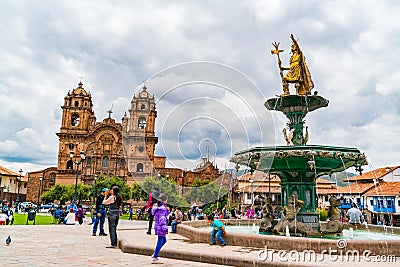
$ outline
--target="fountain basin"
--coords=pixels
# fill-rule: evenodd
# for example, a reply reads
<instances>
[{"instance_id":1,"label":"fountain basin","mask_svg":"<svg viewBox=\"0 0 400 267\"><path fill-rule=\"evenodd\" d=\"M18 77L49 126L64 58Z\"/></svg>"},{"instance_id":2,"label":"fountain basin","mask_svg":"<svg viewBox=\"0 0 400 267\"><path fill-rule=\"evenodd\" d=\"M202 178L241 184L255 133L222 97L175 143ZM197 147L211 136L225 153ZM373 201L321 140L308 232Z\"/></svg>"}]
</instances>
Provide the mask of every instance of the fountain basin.
<instances>
[{"instance_id":1,"label":"fountain basin","mask_svg":"<svg viewBox=\"0 0 400 267\"><path fill-rule=\"evenodd\" d=\"M338 247L338 240L325 239L321 238L291 237L270 235L235 233L229 232L229 225L248 225L252 227L253 223L260 224L258 220L221 220L227 226L228 234L225 238L228 245L247 247L253 247L262 249L267 246L270 249L291 251L292 250L301 251L308 250L312 250L316 253L321 253L331 248L331 250L340 250ZM400 256L400 240L362 240L346 239L347 246L342 250L351 251L357 250L361 254L365 251L369 251L374 255L391 255ZM177 227L177 233L188 238L193 242L204 243L209 243L211 227L207 229L200 229L198 228L208 226L207 221L193 221L191 222L184 222ZM370 231L384 230L384 228L379 226L369 226ZM400 229L387 227L388 231L400 234ZM366 226L358 226L359 230ZM351 226L355 229L355 226Z\"/></svg>"}]
</instances>

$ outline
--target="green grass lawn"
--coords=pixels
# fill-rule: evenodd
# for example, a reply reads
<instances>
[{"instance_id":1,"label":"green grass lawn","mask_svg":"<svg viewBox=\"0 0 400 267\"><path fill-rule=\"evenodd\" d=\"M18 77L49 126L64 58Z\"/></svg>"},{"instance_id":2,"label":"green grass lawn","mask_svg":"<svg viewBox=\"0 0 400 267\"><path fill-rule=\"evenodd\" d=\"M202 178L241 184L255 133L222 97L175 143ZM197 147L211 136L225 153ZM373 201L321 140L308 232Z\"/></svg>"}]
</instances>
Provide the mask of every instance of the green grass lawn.
<instances>
[{"instance_id":1,"label":"green grass lawn","mask_svg":"<svg viewBox=\"0 0 400 267\"><path fill-rule=\"evenodd\" d=\"M43 215L39 213L39 214L36 215L36 222L35 220L36 225L49 225L53 224L53 217L49 215ZM28 215L27 213L19 214L21 213L15 213L14 216L14 225L26 225L26 223ZM31 225L33 224L33 221L29 221L28 224Z\"/></svg>"},{"instance_id":2,"label":"green grass lawn","mask_svg":"<svg viewBox=\"0 0 400 267\"><path fill-rule=\"evenodd\" d=\"M49 215L45 215L40 213L36 215L36 225L49 225L53 224L53 217ZM21 213L17 213L15 214L14 215L14 225L26 225L26 222L28 215L27 213L19 214ZM129 218L129 214L124 214L120 216L121 221L122 220L128 220ZM28 224L31 225L33 224L33 221L29 221ZM90 218L90 214L86 214L86 217ZM136 219L136 215L135 216L134 214L133 219Z\"/></svg>"}]
</instances>

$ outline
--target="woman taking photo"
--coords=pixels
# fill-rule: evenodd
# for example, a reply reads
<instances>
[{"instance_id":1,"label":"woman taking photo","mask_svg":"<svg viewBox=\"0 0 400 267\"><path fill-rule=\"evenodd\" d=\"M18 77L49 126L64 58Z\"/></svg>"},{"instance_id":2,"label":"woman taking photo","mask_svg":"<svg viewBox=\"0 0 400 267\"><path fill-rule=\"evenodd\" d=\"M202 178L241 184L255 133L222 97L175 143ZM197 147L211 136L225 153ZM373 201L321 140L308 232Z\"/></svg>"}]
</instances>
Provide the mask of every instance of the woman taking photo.
<instances>
[{"instance_id":1,"label":"woman taking photo","mask_svg":"<svg viewBox=\"0 0 400 267\"><path fill-rule=\"evenodd\" d=\"M122 198L120 194L120 188L117 186L113 186L112 190L108 190L105 195L105 200L103 200L103 204L105 205L109 205L108 219L109 229L111 244L110 246L107 246L107 248L116 248L117 246L117 235L116 230L118 223L119 219L120 207L122 203Z\"/></svg>"}]
</instances>

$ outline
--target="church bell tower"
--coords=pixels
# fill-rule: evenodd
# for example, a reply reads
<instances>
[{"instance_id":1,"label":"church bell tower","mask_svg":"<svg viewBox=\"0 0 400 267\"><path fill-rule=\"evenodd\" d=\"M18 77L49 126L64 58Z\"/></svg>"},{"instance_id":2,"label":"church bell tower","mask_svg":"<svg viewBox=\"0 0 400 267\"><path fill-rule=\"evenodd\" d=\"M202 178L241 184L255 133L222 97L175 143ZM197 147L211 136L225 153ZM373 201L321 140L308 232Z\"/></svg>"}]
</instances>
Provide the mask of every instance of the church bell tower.
<instances>
[{"instance_id":1,"label":"church bell tower","mask_svg":"<svg viewBox=\"0 0 400 267\"><path fill-rule=\"evenodd\" d=\"M80 152L84 150L84 142L87 135L94 125L96 121L96 118L93 111L93 106L91 96L83 87L82 82L79 82L78 87L72 90L72 92L68 92L64 99L64 104L62 107L62 120L60 132L56 134L59 138L58 162L57 165L58 173L56 179L56 183L70 184L74 184L74 179L72 179L74 171L73 170L74 168L72 160L78 160ZM73 151L76 158L72 159L70 157L70 151Z\"/></svg>"},{"instance_id":2,"label":"church bell tower","mask_svg":"<svg viewBox=\"0 0 400 267\"><path fill-rule=\"evenodd\" d=\"M155 103L155 98L147 92L147 88L145 84L140 92L132 98L131 105L129 112L129 117L125 114L122 120L124 143L124 152L127 159L130 173L136 181L142 181L147 176L154 175L154 169L153 167L155 146L159 140L155 135L155 121L157 114Z\"/></svg>"}]
</instances>

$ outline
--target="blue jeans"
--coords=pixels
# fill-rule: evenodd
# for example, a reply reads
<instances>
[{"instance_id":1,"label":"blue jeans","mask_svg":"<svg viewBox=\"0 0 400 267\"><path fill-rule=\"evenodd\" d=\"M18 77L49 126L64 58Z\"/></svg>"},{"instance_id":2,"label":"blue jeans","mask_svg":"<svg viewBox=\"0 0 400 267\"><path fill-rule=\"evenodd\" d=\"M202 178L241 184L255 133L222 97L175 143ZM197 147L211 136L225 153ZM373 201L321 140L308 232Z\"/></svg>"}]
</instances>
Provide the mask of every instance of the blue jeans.
<instances>
[{"instance_id":1,"label":"blue jeans","mask_svg":"<svg viewBox=\"0 0 400 267\"><path fill-rule=\"evenodd\" d=\"M171 223L172 232L171 230L172 233L176 233L176 225L179 224L178 222L174 221Z\"/></svg>"},{"instance_id":2,"label":"blue jeans","mask_svg":"<svg viewBox=\"0 0 400 267\"><path fill-rule=\"evenodd\" d=\"M166 242L167 242L166 237L167 236L158 236L158 238L155 250L153 256L153 258L158 258L158 255L161 249Z\"/></svg>"},{"instance_id":3,"label":"blue jeans","mask_svg":"<svg viewBox=\"0 0 400 267\"><path fill-rule=\"evenodd\" d=\"M99 210L99 212L102 215L99 217L98 218L97 213L95 219L93 226L93 234L96 234L97 230L97 228L100 222L100 234L104 234L104 224L106 215L106 211L103 209Z\"/></svg>"},{"instance_id":4,"label":"blue jeans","mask_svg":"<svg viewBox=\"0 0 400 267\"><path fill-rule=\"evenodd\" d=\"M217 230L213 229L211 232L211 237L212 243L216 243L215 237L216 235L221 244L224 244L225 242L222 236L223 232L222 230Z\"/></svg>"}]
</instances>

